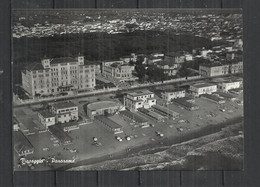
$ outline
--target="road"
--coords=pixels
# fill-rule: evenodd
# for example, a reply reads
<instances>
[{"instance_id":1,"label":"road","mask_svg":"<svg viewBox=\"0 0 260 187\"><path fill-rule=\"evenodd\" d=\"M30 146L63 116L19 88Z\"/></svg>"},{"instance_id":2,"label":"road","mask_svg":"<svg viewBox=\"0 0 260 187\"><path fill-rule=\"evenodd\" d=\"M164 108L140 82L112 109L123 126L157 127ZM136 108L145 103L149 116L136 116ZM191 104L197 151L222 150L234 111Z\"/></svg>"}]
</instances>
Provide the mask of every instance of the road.
<instances>
[{"instance_id":1,"label":"road","mask_svg":"<svg viewBox=\"0 0 260 187\"><path fill-rule=\"evenodd\" d=\"M147 86L133 87L121 89L119 89L115 91L109 91L107 90L103 92L97 93L87 93L83 95L65 96L62 98L51 98L47 100L33 102L33 103L15 104L14 103L14 107L21 107L31 105L36 105L45 102L51 102L62 101L70 99L79 98L83 98L87 96L91 97L92 96L105 95L111 93L115 93L119 91L122 92L131 90L132 91L141 90L146 88L157 87L168 85L175 85L179 84L179 86L183 86L188 84L186 83L194 83L201 80L207 80L217 78L222 78L226 77L235 76L235 74L231 74L233 75L224 75L212 77L203 77L196 79L192 80L188 80L176 82L164 83L159 84L161 85L156 84L148 85Z\"/></svg>"}]
</instances>

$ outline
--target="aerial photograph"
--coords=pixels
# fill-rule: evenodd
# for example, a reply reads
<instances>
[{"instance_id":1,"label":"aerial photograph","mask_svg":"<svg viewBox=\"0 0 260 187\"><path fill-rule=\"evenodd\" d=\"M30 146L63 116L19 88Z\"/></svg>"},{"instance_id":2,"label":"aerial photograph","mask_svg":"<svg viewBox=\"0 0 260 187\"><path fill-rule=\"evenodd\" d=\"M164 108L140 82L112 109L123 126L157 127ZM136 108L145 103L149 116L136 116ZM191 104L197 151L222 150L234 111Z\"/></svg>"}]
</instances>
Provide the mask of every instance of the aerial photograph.
<instances>
[{"instance_id":1,"label":"aerial photograph","mask_svg":"<svg viewBox=\"0 0 260 187\"><path fill-rule=\"evenodd\" d=\"M53 10L43 9L41 10L12 10L12 50L13 116L12 130L13 138L13 171L40 171L61 170L65 171L106 170L126 171L131 170L244 170L244 125L243 92L243 26L241 9L76 9Z\"/></svg>"}]
</instances>

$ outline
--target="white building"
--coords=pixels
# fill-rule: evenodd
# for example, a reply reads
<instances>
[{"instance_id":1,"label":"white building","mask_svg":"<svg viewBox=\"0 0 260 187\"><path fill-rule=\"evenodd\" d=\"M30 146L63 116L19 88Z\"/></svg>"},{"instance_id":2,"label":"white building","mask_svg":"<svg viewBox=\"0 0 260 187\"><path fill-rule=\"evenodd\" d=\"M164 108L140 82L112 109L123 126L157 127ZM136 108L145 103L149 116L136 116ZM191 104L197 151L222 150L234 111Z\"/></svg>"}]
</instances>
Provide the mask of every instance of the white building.
<instances>
[{"instance_id":1,"label":"white building","mask_svg":"<svg viewBox=\"0 0 260 187\"><path fill-rule=\"evenodd\" d=\"M56 119L56 123L64 123L72 121L74 121L78 120L78 106L71 102L66 102L62 103L56 103L52 104L50 109L51 113L55 114Z\"/></svg>"},{"instance_id":2,"label":"white building","mask_svg":"<svg viewBox=\"0 0 260 187\"><path fill-rule=\"evenodd\" d=\"M42 124L43 124L45 128L46 128L52 125L55 125L55 114L53 114L46 110L42 110L44 111L39 111L38 114L39 119L41 123Z\"/></svg>"},{"instance_id":3,"label":"white building","mask_svg":"<svg viewBox=\"0 0 260 187\"><path fill-rule=\"evenodd\" d=\"M95 65L88 65L85 61L83 56L79 56L76 58L67 57L65 58L59 58L49 59L45 58L41 60L41 63L34 63L27 66L22 72L22 85L25 90L32 96L39 95L48 95L55 94L72 91L83 90L92 90L95 86Z\"/></svg>"},{"instance_id":4,"label":"white building","mask_svg":"<svg viewBox=\"0 0 260 187\"><path fill-rule=\"evenodd\" d=\"M240 87L241 83L240 81L225 81L223 82L218 84L218 88L222 90L223 92L227 92L231 89L235 89Z\"/></svg>"},{"instance_id":5,"label":"white building","mask_svg":"<svg viewBox=\"0 0 260 187\"><path fill-rule=\"evenodd\" d=\"M131 111L135 111L139 108L151 108L151 106L156 104L156 99L154 97L154 93L147 90L144 90L140 91L128 93L126 97L125 98L125 104L126 108L130 110Z\"/></svg>"},{"instance_id":6,"label":"white building","mask_svg":"<svg viewBox=\"0 0 260 187\"><path fill-rule=\"evenodd\" d=\"M208 83L197 83L199 84L190 85L190 90L193 96L197 97L203 94L211 94L217 91L217 85L212 84Z\"/></svg>"},{"instance_id":7,"label":"white building","mask_svg":"<svg viewBox=\"0 0 260 187\"><path fill-rule=\"evenodd\" d=\"M181 98L185 97L185 90L181 89L175 89L171 90L165 90L161 92L161 96L163 100L164 99L168 104L169 101L170 103L172 99Z\"/></svg>"}]
</instances>

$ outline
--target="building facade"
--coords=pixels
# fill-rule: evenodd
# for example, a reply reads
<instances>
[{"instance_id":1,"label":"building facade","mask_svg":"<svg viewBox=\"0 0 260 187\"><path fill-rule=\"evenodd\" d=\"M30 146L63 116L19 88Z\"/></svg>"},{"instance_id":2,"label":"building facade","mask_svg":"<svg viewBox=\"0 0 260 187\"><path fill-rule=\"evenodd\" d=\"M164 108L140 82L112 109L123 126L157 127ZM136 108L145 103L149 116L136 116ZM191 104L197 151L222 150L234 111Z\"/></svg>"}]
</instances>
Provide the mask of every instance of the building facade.
<instances>
[{"instance_id":1,"label":"building facade","mask_svg":"<svg viewBox=\"0 0 260 187\"><path fill-rule=\"evenodd\" d=\"M39 111L38 114L39 119L42 125L44 125L45 129L46 128L52 125L55 125L56 121L55 123L55 115L46 110L45 111L43 110L44 111Z\"/></svg>"},{"instance_id":2,"label":"building facade","mask_svg":"<svg viewBox=\"0 0 260 187\"><path fill-rule=\"evenodd\" d=\"M240 87L241 83L240 81L225 81L223 82L218 84L218 88L223 91L226 92L227 92L231 89L235 89Z\"/></svg>"},{"instance_id":3,"label":"building facade","mask_svg":"<svg viewBox=\"0 0 260 187\"><path fill-rule=\"evenodd\" d=\"M143 90L143 91L132 92L127 94L125 98L125 104L126 108L130 110L131 111L137 111L138 108L151 108L151 106L156 104L156 99L154 97L154 93L147 90Z\"/></svg>"},{"instance_id":4,"label":"building facade","mask_svg":"<svg viewBox=\"0 0 260 187\"><path fill-rule=\"evenodd\" d=\"M110 61L108 62L102 62L102 71L103 75L107 76L108 77L117 79L121 81L126 81L135 80L135 77L133 77L132 73L134 70L134 66L129 65L123 61Z\"/></svg>"},{"instance_id":5,"label":"building facade","mask_svg":"<svg viewBox=\"0 0 260 187\"><path fill-rule=\"evenodd\" d=\"M163 100L164 100L168 103L171 102L172 99L181 98L185 97L185 90L181 89L176 89L174 90L165 90L161 92L161 96Z\"/></svg>"},{"instance_id":6,"label":"building facade","mask_svg":"<svg viewBox=\"0 0 260 187\"><path fill-rule=\"evenodd\" d=\"M214 65L206 64L204 65L200 65L199 67L199 71L200 75L209 77L216 76L224 75L229 74L229 65Z\"/></svg>"},{"instance_id":7,"label":"building facade","mask_svg":"<svg viewBox=\"0 0 260 187\"><path fill-rule=\"evenodd\" d=\"M49 59L45 58L41 60L41 63L37 63L29 65L26 68L22 73L22 85L25 90L32 96L39 95L53 95L61 93L70 91L89 90L93 89L95 86L95 65L87 65L84 59L84 56L79 56L76 58L67 57L65 58L59 58Z\"/></svg>"},{"instance_id":8,"label":"building facade","mask_svg":"<svg viewBox=\"0 0 260 187\"><path fill-rule=\"evenodd\" d=\"M169 61L163 61L157 62L157 67L163 70L164 74L167 74L169 76L175 76L177 74L178 70L178 69L180 66L180 65L176 63L172 63L172 62L168 60Z\"/></svg>"},{"instance_id":9,"label":"building facade","mask_svg":"<svg viewBox=\"0 0 260 187\"><path fill-rule=\"evenodd\" d=\"M233 74L239 73L243 73L243 63L241 60L240 62L234 63L233 62L230 66L230 73Z\"/></svg>"},{"instance_id":10,"label":"building facade","mask_svg":"<svg viewBox=\"0 0 260 187\"><path fill-rule=\"evenodd\" d=\"M55 119L56 123L66 123L72 121L77 121L79 119L78 114L78 106L71 102L66 102L62 103L55 103L51 105L50 106L50 110L52 114L55 114Z\"/></svg>"},{"instance_id":11,"label":"building facade","mask_svg":"<svg viewBox=\"0 0 260 187\"><path fill-rule=\"evenodd\" d=\"M94 119L94 116L102 115L106 115L113 114L119 111L125 110L125 108L122 104L112 101L101 101L97 102L91 103L87 105L87 115L90 119Z\"/></svg>"},{"instance_id":12,"label":"building facade","mask_svg":"<svg viewBox=\"0 0 260 187\"><path fill-rule=\"evenodd\" d=\"M197 97L203 94L211 94L217 91L217 85L206 83L200 83L198 84L190 85L190 90L193 96Z\"/></svg>"}]
</instances>

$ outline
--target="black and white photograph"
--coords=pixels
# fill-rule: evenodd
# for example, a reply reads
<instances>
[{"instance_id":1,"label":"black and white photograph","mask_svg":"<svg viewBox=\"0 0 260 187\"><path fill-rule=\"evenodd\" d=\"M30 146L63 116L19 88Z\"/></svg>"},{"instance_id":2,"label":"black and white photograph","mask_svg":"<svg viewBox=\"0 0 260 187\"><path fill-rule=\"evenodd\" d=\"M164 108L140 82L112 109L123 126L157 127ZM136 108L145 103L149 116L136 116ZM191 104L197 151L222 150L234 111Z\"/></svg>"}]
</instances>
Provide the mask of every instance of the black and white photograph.
<instances>
[{"instance_id":1,"label":"black and white photograph","mask_svg":"<svg viewBox=\"0 0 260 187\"><path fill-rule=\"evenodd\" d=\"M13 144L13 171L45 171L56 170L65 171L114 170L118 171L143 170L244 170L244 118L243 95L243 36L242 9L69 9L34 9L29 10L12 10L12 46L13 122L12 126Z\"/></svg>"}]
</instances>

